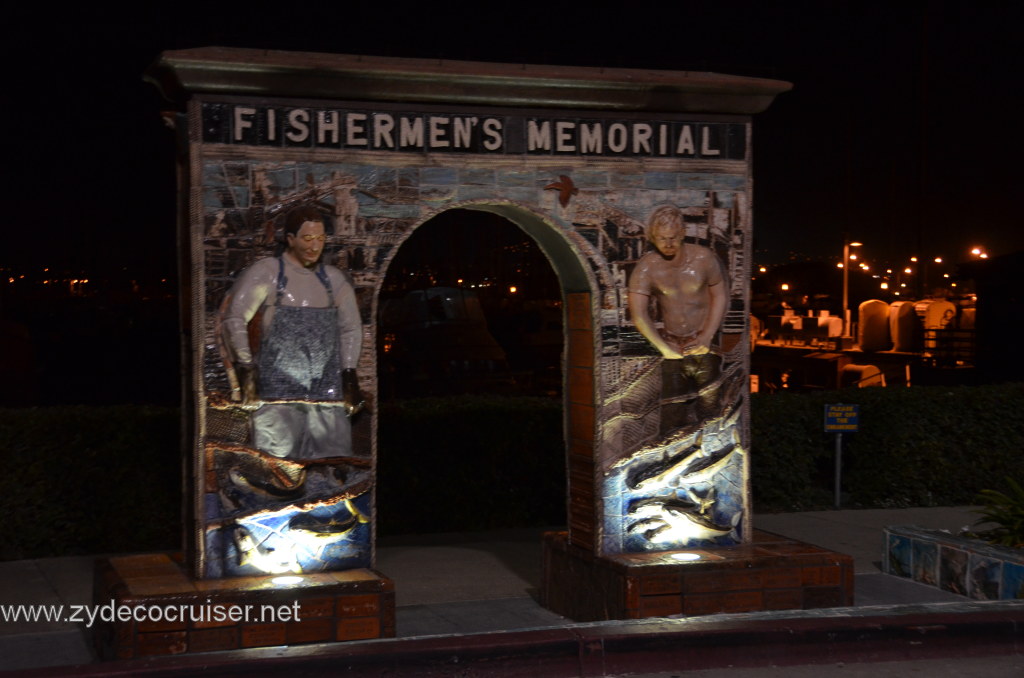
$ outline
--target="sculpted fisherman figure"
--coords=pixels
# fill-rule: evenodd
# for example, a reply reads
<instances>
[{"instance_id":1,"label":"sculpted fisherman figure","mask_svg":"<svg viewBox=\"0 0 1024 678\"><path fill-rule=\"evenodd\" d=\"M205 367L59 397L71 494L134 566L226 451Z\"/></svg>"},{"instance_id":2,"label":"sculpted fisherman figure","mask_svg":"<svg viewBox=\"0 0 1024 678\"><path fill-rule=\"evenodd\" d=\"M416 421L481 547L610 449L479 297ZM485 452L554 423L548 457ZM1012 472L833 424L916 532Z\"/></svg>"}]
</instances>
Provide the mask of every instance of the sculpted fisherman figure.
<instances>
[{"instance_id":1,"label":"sculpted fisherman figure","mask_svg":"<svg viewBox=\"0 0 1024 678\"><path fill-rule=\"evenodd\" d=\"M361 349L362 329L353 287L344 272L320 261L326 238L324 218L313 206L299 206L288 213L285 226L286 248L280 256L258 260L242 273L232 287L222 321L245 403L263 403L252 415L253 446L274 456L304 459L351 455L351 427L348 415L362 404L355 369ZM250 345L249 322L261 310L259 350Z\"/></svg>"},{"instance_id":2,"label":"sculpted fisherman figure","mask_svg":"<svg viewBox=\"0 0 1024 678\"><path fill-rule=\"evenodd\" d=\"M655 210L650 217L646 234L656 249L640 258L629 280L628 299L631 317L637 329L664 356L661 414L661 430L663 434L678 428L695 424L717 414L717 389L714 385L721 373L721 357L711 351L712 341L722 322L727 306L728 290L721 263L713 251L703 246L682 242L685 232L682 214L676 206L665 205ZM652 298L660 313L663 327L657 328L650 311Z\"/></svg>"}]
</instances>

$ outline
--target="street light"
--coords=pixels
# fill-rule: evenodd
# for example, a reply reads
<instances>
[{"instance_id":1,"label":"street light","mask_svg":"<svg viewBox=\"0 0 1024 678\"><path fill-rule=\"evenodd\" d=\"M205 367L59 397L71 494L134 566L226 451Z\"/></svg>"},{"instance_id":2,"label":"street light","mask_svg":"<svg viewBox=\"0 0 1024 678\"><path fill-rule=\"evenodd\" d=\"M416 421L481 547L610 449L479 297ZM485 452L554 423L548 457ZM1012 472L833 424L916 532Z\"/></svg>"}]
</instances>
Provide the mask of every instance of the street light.
<instances>
[{"instance_id":1,"label":"street light","mask_svg":"<svg viewBox=\"0 0 1024 678\"><path fill-rule=\"evenodd\" d=\"M854 241L852 242L844 238L843 257L843 284L842 297L843 323L843 338L847 338L851 337L850 328L850 314L848 296L849 298L849 269L848 262L851 260L850 247L861 247L862 243Z\"/></svg>"}]
</instances>

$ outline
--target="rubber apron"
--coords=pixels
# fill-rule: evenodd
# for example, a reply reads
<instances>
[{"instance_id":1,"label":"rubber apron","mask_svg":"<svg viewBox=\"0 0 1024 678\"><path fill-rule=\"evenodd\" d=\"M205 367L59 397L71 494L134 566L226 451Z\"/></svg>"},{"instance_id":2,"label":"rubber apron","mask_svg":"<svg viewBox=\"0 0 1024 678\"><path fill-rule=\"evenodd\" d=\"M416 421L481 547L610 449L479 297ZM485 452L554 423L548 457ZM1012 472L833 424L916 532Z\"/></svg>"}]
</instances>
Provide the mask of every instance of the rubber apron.
<instances>
[{"instance_id":1,"label":"rubber apron","mask_svg":"<svg viewBox=\"0 0 1024 678\"><path fill-rule=\"evenodd\" d=\"M323 308L284 306L280 302L287 285L283 259L279 258L279 269L273 315L270 325L263 334L257 364L257 392L262 400L338 401L342 399L341 377L342 373L338 313L330 283L322 262L315 273L327 292L329 306Z\"/></svg>"}]
</instances>

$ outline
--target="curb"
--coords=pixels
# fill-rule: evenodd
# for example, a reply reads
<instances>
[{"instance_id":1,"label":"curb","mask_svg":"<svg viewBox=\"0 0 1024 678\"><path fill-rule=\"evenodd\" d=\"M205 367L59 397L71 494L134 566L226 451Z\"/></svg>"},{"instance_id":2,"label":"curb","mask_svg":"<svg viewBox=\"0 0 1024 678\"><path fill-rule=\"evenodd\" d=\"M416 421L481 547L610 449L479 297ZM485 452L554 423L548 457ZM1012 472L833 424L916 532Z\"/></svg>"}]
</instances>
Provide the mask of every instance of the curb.
<instances>
[{"instance_id":1,"label":"curb","mask_svg":"<svg viewBox=\"0 0 1024 678\"><path fill-rule=\"evenodd\" d=\"M21 672L23 676L181 676L202 672L204 677L275 674L331 677L344 671L350 677L444 676L492 676L534 678L592 678L598 676L721 668L871 662L1017 654L1024 654L1024 600L867 608L836 608L811 612L740 614L697 618L604 622L553 628L456 636L440 636L231 651L47 668Z\"/></svg>"}]
</instances>

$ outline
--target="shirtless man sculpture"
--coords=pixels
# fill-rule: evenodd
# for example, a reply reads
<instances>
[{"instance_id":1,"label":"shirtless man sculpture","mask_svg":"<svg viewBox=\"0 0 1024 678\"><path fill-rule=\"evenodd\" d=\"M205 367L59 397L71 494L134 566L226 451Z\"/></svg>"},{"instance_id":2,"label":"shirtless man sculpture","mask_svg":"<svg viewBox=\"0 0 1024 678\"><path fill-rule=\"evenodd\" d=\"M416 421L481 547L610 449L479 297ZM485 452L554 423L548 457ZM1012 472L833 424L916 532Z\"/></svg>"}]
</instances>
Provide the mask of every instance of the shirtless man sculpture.
<instances>
[{"instance_id":1,"label":"shirtless man sculpture","mask_svg":"<svg viewBox=\"0 0 1024 678\"><path fill-rule=\"evenodd\" d=\"M713 251L703 246L683 242L685 231L682 214L676 206L666 205L655 210L651 215L646 234L656 249L640 258L629 280L628 302L632 319L637 329L664 357L660 433L665 434L678 428L692 426L718 413L717 390L713 385L721 374L721 357L711 351L712 341L724 318L728 296L727 284L721 263ZM660 312L662 327L657 327L651 316L652 297Z\"/></svg>"}]
</instances>

